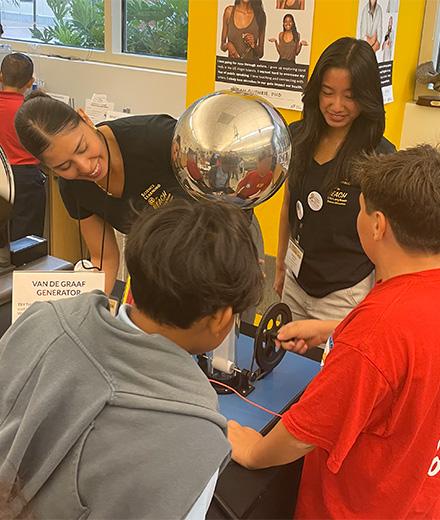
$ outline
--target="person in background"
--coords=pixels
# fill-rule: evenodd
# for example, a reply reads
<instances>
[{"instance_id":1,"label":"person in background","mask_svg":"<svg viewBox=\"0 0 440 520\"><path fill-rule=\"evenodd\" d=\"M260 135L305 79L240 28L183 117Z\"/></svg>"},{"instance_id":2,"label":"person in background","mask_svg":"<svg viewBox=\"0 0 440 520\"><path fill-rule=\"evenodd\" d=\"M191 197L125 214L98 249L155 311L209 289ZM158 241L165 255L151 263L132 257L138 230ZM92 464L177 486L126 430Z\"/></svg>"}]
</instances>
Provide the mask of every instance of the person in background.
<instances>
[{"instance_id":1,"label":"person in background","mask_svg":"<svg viewBox=\"0 0 440 520\"><path fill-rule=\"evenodd\" d=\"M263 7L262 0L235 0L234 5L230 5L225 8L223 16L221 50L228 53L228 58L240 59L246 61L256 61L262 58L264 54L264 46L266 23L266 15Z\"/></svg>"},{"instance_id":2,"label":"person in background","mask_svg":"<svg viewBox=\"0 0 440 520\"><path fill-rule=\"evenodd\" d=\"M196 204L181 200L174 200L151 214L144 212L132 227L126 246L126 260L132 283L133 306L123 305L116 318L108 310L108 298L101 291L51 302L37 302L21 315L0 341L0 482L11 484L19 480L22 495L36 519L80 518L115 519L177 519L196 520L205 518L219 473L229 459L230 447L226 438L226 420L218 411L217 395L193 357L217 347L231 330L235 315L258 303L263 291L263 277L246 216L237 208L229 204L201 201ZM19 512L24 503L16 500L12 505Z\"/></svg>"},{"instance_id":3,"label":"person in background","mask_svg":"<svg viewBox=\"0 0 440 520\"><path fill-rule=\"evenodd\" d=\"M3 36L4 32L3 26L4 25L0 24L0 38Z\"/></svg>"},{"instance_id":4,"label":"person in background","mask_svg":"<svg viewBox=\"0 0 440 520\"><path fill-rule=\"evenodd\" d=\"M305 89L303 99L304 106L302 120L291 124L292 144L292 159L280 216L279 239L274 288L291 309L295 320L311 318L324 319L341 319L364 298L374 283L373 265L362 249L356 229L356 219L359 209L359 186L352 174L351 163L364 152L391 153L396 148L384 138L385 114L378 68L375 54L366 42L346 37L333 42L322 54Z\"/></svg>"},{"instance_id":5,"label":"person in background","mask_svg":"<svg viewBox=\"0 0 440 520\"><path fill-rule=\"evenodd\" d=\"M272 163L273 163L272 155L264 152L259 155L256 169L251 171L238 183L235 195L240 198L245 199L251 199L257 197L270 186L273 181Z\"/></svg>"},{"instance_id":6,"label":"person in background","mask_svg":"<svg viewBox=\"0 0 440 520\"><path fill-rule=\"evenodd\" d=\"M0 94L0 143L13 170L15 186L15 198L11 220L11 239L16 240L28 235L43 236L46 200L45 183L45 175L40 171L39 160L24 149L18 138L14 125L15 115L24 102L24 93L32 86L34 69L32 60L26 55L19 53L13 53L5 56L1 64L0 73L0 80L2 87Z\"/></svg>"},{"instance_id":7,"label":"person in background","mask_svg":"<svg viewBox=\"0 0 440 520\"><path fill-rule=\"evenodd\" d=\"M382 9L377 0L368 0L368 2L364 7L361 14L360 29L360 38L366 41L372 48L375 53L380 49L382 38L382 17L383 19Z\"/></svg>"},{"instance_id":8,"label":"person in background","mask_svg":"<svg viewBox=\"0 0 440 520\"><path fill-rule=\"evenodd\" d=\"M279 56L278 64L285 66L293 66L296 62L296 57L300 52L303 46L307 46L308 45L307 41L300 39L293 16L290 14L286 14L283 18L283 31L279 33L278 40L275 38L269 38L269 42L275 43Z\"/></svg>"},{"instance_id":9,"label":"person in background","mask_svg":"<svg viewBox=\"0 0 440 520\"><path fill-rule=\"evenodd\" d=\"M382 45L383 55L383 61L388 62L392 60L392 54L394 42L393 21L393 17L389 15L387 32L385 35L384 40Z\"/></svg>"},{"instance_id":10,"label":"person in background","mask_svg":"<svg viewBox=\"0 0 440 520\"><path fill-rule=\"evenodd\" d=\"M387 5L386 12L389 13L397 13L399 8L399 0L388 0Z\"/></svg>"},{"instance_id":11,"label":"person in background","mask_svg":"<svg viewBox=\"0 0 440 520\"><path fill-rule=\"evenodd\" d=\"M287 9L304 10L305 8L305 0L276 0L276 8L279 9Z\"/></svg>"},{"instance_id":12,"label":"person in background","mask_svg":"<svg viewBox=\"0 0 440 520\"><path fill-rule=\"evenodd\" d=\"M197 163L197 153L189 147L187 154L186 168L192 180L196 183L203 183L203 177L199 167Z\"/></svg>"},{"instance_id":13,"label":"person in background","mask_svg":"<svg viewBox=\"0 0 440 520\"><path fill-rule=\"evenodd\" d=\"M289 463L305 455L295 517L313 519L336 518L440 519L440 329L438 317L438 301L440 289L440 151L427 145L383 156L374 155L361 161L356 168L362 191L357 226L361 242L378 273L378 282L372 291L337 327L327 344L323 369L309 385L297 404L293 405L265 438L253 430L229 421L228 436L231 442L233 459L251 470ZM312 320L290 323L280 329L278 339L287 350L302 351L306 344L310 347L320 344L332 331L332 323Z\"/></svg>"}]
</instances>

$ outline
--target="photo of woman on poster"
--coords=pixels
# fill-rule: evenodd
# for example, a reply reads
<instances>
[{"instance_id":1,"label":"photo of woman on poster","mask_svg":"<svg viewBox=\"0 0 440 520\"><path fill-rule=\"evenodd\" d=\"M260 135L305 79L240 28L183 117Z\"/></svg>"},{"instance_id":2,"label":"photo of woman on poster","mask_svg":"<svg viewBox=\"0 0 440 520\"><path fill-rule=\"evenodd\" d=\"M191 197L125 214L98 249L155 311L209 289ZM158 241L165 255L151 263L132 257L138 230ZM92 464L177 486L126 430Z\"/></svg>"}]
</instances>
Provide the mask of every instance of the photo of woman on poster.
<instances>
[{"instance_id":1,"label":"photo of woman on poster","mask_svg":"<svg viewBox=\"0 0 440 520\"><path fill-rule=\"evenodd\" d=\"M362 11L360 23L360 39L367 41L376 53L380 49L382 38L382 7L379 5L378 0L368 0Z\"/></svg>"},{"instance_id":2,"label":"photo of woman on poster","mask_svg":"<svg viewBox=\"0 0 440 520\"><path fill-rule=\"evenodd\" d=\"M384 103L389 103L393 101L393 71L394 49L398 24L399 8L399 0L359 0L357 24L357 28L356 32L357 38L367 41L375 52L379 67Z\"/></svg>"},{"instance_id":3,"label":"photo of woman on poster","mask_svg":"<svg viewBox=\"0 0 440 520\"><path fill-rule=\"evenodd\" d=\"M387 32L385 35L384 40L382 45L383 55L383 62L388 62L392 60L392 55L394 38L393 29L393 17L389 16Z\"/></svg>"},{"instance_id":4,"label":"photo of woman on poster","mask_svg":"<svg viewBox=\"0 0 440 520\"><path fill-rule=\"evenodd\" d=\"M264 51L264 44L266 24L266 15L262 4L262 0L235 0L234 5L230 5L226 7L223 14L223 18L221 42L221 50L228 53L228 58L240 59L246 61L256 61L262 58Z\"/></svg>"},{"instance_id":5,"label":"photo of woman on poster","mask_svg":"<svg viewBox=\"0 0 440 520\"><path fill-rule=\"evenodd\" d=\"M287 9L304 10L305 8L305 0L276 0L276 8L279 9Z\"/></svg>"},{"instance_id":6,"label":"photo of woman on poster","mask_svg":"<svg viewBox=\"0 0 440 520\"><path fill-rule=\"evenodd\" d=\"M264 97L277 107L298 110L302 109L302 93L306 84L310 65L310 49L312 42L313 19L315 0L223 0L217 0L217 28L216 51L215 90L233 89L237 92ZM280 5L285 6L282 11Z\"/></svg>"},{"instance_id":7,"label":"photo of woman on poster","mask_svg":"<svg viewBox=\"0 0 440 520\"><path fill-rule=\"evenodd\" d=\"M296 57L300 52L303 46L307 46L308 45L307 41L300 39L300 34L298 33L294 18L292 14L286 14L283 18L283 31L279 33L278 40L275 38L269 38L269 42L275 43L276 48L279 54L278 64L285 66L292 66L296 64Z\"/></svg>"}]
</instances>

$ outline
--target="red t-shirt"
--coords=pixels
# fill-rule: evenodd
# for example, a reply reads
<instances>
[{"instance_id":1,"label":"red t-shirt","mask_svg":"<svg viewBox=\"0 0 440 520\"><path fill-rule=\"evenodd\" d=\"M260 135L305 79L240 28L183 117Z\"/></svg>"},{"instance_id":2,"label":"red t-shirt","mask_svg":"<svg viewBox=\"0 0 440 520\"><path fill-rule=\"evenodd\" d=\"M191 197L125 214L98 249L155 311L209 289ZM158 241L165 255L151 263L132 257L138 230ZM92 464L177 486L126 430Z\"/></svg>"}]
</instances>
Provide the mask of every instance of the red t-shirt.
<instances>
[{"instance_id":1,"label":"red t-shirt","mask_svg":"<svg viewBox=\"0 0 440 520\"><path fill-rule=\"evenodd\" d=\"M270 184L274 174L270 171L262 177L258 174L259 173L255 170L248 173L245 178L240 181L237 187L237 196L244 199L252 196L256 194L261 191L265 190Z\"/></svg>"},{"instance_id":2,"label":"red t-shirt","mask_svg":"<svg viewBox=\"0 0 440 520\"><path fill-rule=\"evenodd\" d=\"M11 165L32 165L40 163L37 159L26 151L22 146L18 138L14 125L15 114L21 106L24 98L22 94L11 92L0 91L0 145L3 149Z\"/></svg>"},{"instance_id":3,"label":"red t-shirt","mask_svg":"<svg viewBox=\"0 0 440 520\"><path fill-rule=\"evenodd\" d=\"M199 168L198 167L196 161L192 159L187 159L187 164L186 166L189 174L193 179L197 181L202 180L202 175Z\"/></svg>"},{"instance_id":4,"label":"red t-shirt","mask_svg":"<svg viewBox=\"0 0 440 520\"><path fill-rule=\"evenodd\" d=\"M283 424L297 439L317 446L305 459L296 512L296 518L366 518L371 519L440 518L440 269L398 276L377 285L359 306L355 308L337 328L333 336L334 347L326 358L324 368L312 382L298 403L283 415Z\"/></svg>"}]
</instances>

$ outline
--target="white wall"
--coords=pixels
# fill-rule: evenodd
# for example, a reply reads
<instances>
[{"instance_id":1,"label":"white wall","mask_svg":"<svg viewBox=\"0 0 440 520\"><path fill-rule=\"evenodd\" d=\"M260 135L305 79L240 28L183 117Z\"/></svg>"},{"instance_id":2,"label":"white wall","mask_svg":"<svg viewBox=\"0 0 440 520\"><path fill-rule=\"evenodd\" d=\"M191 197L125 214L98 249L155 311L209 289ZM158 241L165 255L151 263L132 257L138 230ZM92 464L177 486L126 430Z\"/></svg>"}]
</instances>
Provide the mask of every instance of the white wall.
<instances>
[{"instance_id":1,"label":"white wall","mask_svg":"<svg viewBox=\"0 0 440 520\"><path fill-rule=\"evenodd\" d=\"M45 90L55 93L68 95L74 98L76 107L84 107L85 99L91 97L93 93L107 94L108 101L115 103L115 110L119 111L128 106L133 114L166 113L178 118L185 109L186 89L186 73L166 72L114 65L97 63L60 58L32 55L37 78L45 82Z\"/></svg>"},{"instance_id":2,"label":"white wall","mask_svg":"<svg viewBox=\"0 0 440 520\"><path fill-rule=\"evenodd\" d=\"M440 143L440 108L421 106L414 103L407 103L405 108L400 147L402 149L422 144L430 144L437 147Z\"/></svg>"}]
</instances>

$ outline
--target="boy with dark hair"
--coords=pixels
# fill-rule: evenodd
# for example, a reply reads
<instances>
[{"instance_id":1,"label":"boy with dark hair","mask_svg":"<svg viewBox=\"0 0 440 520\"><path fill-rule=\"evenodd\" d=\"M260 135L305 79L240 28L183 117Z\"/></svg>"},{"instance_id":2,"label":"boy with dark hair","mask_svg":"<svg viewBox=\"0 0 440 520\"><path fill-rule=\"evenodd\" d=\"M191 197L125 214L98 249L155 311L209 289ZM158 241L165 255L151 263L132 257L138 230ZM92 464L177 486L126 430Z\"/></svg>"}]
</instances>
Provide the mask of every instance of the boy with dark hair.
<instances>
[{"instance_id":1,"label":"boy with dark hair","mask_svg":"<svg viewBox=\"0 0 440 520\"><path fill-rule=\"evenodd\" d=\"M388 155L370 157L359 164L358 170L361 189L358 231L363 248L376 267L378 282L365 299L339 324L327 343L327 355L323 369L306 390L299 402L283 415L282 419L266 437L232 422L229 429L233 458L248 468L261 468L287 463L306 454L296 512L298 518L440 518L440 330L438 318L440 281L440 152L426 145ZM317 345L330 334L335 323L306 320L286 325L277 335L286 349L299 351Z\"/></svg>"},{"instance_id":2,"label":"boy with dark hair","mask_svg":"<svg viewBox=\"0 0 440 520\"><path fill-rule=\"evenodd\" d=\"M11 239L15 240L31 234L42 236L44 229L45 206L46 200L44 183L45 178L38 166L40 162L22 147L15 130L14 123L16 113L23 103L26 90L32 86L34 69L32 61L28 56L20 53L13 53L6 55L1 64L0 73L0 82L2 86L0 93L0 145L5 152L14 174L15 188L15 198L11 221Z\"/></svg>"},{"instance_id":3,"label":"boy with dark hair","mask_svg":"<svg viewBox=\"0 0 440 520\"><path fill-rule=\"evenodd\" d=\"M206 514L219 471L229 459L229 445L226 438L226 420L217 412L217 395L191 355L214 349L221 343L233 325L234 315L255 304L261 296L263 282L261 270L245 216L237 208L219 203L174 201L155 212L144 212L132 228L126 247L127 263L133 285L134 307L122 307L117 319L110 314L104 293L88 293L75 298L35 304L15 322L0 342L0 482L20 481L22 492L36 518L73 518L86 517L114 519L202 518Z\"/></svg>"}]
</instances>

